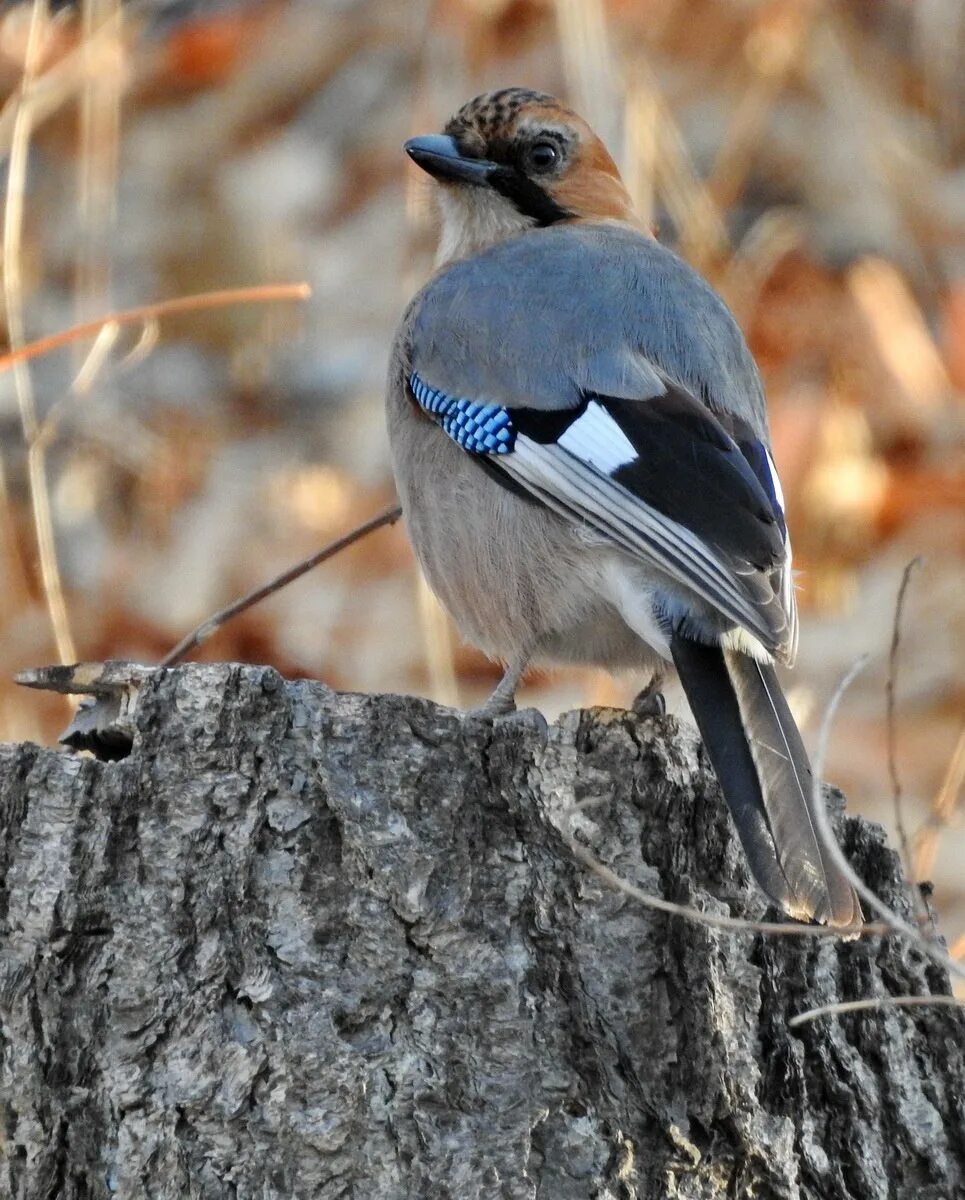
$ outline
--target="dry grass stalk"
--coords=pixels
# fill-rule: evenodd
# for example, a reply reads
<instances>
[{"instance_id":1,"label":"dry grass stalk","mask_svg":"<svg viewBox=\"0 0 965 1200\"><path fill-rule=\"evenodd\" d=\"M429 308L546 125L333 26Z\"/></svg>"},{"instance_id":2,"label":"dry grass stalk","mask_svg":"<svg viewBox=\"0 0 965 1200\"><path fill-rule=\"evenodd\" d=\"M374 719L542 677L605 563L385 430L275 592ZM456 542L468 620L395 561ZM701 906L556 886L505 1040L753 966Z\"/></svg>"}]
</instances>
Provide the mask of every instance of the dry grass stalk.
<instances>
[{"instance_id":1,"label":"dry grass stalk","mask_svg":"<svg viewBox=\"0 0 965 1200\"><path fill-rule=\"evenodd\" d=\"M77 265L76 299L78 316L82 319L90 317L94 311L110 307L111 259L109 245L116 218L116 194L120 133L120 102L124 79L124 47L121 34L123 17L120 0L84 0L82 7L83 48L89 59L97 60L100 68L87 73L80 97L80 134L78 200L81 236ZM97 37L103 30L104 38Z\"/></svg>"},{"instance_id":2,"label":"dry grass stalk","mask_svg":"<svg viewBox=\"0 0 965 1200\"><path fill-rule=\"evenodd\" d=\"M678 123L671 113L653 76L649 75L649 83L658 104L659 114L657 125L659 136L657 156L657 187L671 218L678 231L680 247L683 254L706 273L713 273L717 266L728 257L730 246L725 224L707 187L699 177Z\"/></svg>"},{"instance_id":3,"label":"dry grass stalk","mask_svg":"<svg viewBox=\"0 0 965 1200\"><path fill-rule=\"evenodd\" d=\"M775 207L767 210L758 218L747 232L727 265L723 276L719 281L719 289L741 324L749 322L757 308L763 291L774 272L784 259L804 244L807 232L800 215L792 209Z\"/></svg>"},{"instance_id":4,"label":"dry grass stalk","mask_svg":"<svg viewBox=\"0 0 965 1200\"><path fill-rule=\"evenodd\" d=\"M912 902L919 924L923 928L927 927L931 922L917 883L915 864L904 820L901 784L897 766L896 700L901 628L901 624L907 591L913 573L921 564L921 557L916 557L905 566L897 595L893 619L886 690L886 738L888 769L892 787L894 819L904 871L908 880Z\"/></svg>"},{"instance_id":5,"label":"dry grass stalk","mask_svg":"<svg viewBox=\"0 0 965 1200\"><path fill-rule=\"evenodd\" d=\"M656 219L656 204L655 193L659 137L660 106L647 78L635 77L627 88L624 109L624 140L622 172L636 212L644 228L653 229Z\"/></svg>"},{"instance_id":6,"label":"dry grass stalk","mask_svg":"<svg viewBox=\"0 0 965 1200\"><path fill-rule=\"evenodd\" d=\"M567 87L572 104L597 132L607 145L617 145L617 117L620 110L620 98L617 83L618 76L611 49L603 0L554 0L559 41Z\"/></svg>"},{"instance_id":7,"label":"dry grass stalk","mask_svg":"<svg viewBox=\"0 0 965 1200\"><path fill-rule=\"evenodd\" d=\"M452 707L461 707L459 684L456 676L452 626L440 603L431 591L420 572L417 579L417 607L426 659L430 695L436 702Z\"/></svg>"},{"instance_id":8,"label":"dry grass stalk","mask_svg":"<svg viewBox=\"0 0 965 1200\"><path fill-rule=\"evenodd\" d=\"M100 27L94 35L82 41L58 61L38 72L33 72L29 81L22 79L20 88L9 99L0 111L0 156L9 153L19 109L24 102L30 106L33 128L37 128L67 103L73 101L82 90L87 80L103 69L102 51L109 55L117 33L111 25ZM46 17L46 29L53 32L60 23L72 19L70 9L64 8L54 15Z\"/></svg>"},{"instance_id":9,"label":"dry grass stalk","mask_svg":"<svg viewBox=\"0 0 965 1200\"><path fill-rule=\"evenodd\" d=\"M311 288L305 283L227 289L174 298L107 315L31 342L12 346L11 350L0 356L0 370L17 370L32 359L91 337L95 340L74 380L72 395L82 395L90 387L116 340L119 329L124 326L141 325L143 331L123 362L131 362L150 350L157 338L158 321L168 316L237 304L303 300L309 297ZM51 407L43 424L33 418L28 443L28 470L31 483L43 501L47 496L44 454L57 429L65 405L61 402ZM17 586L16 581L25 575L20 565L11 507L5 502L0 506L0 535L7 560L11 567L6 576L13 581L9 604L16 604L14 611L28 603L29 595L26 578ZM62 661L75 661L77 656L70 641L63 643L58 637L57 648ZM3 467L0 461L0 501L5 501ZM52 532L52 521L47 500L47 520Z\"/></svg>"},{"instance_id":10,"label":"dry grass stalk","mask_svg":"<svg viewBox=\"0 0 965 1200\"><path fill-rule=\"evenodd\" d=\"M915 869L917 877L922 879L931 878L934 869L941 832L954 822L961 799L963 784L965 780L965 727L963 727L957 741L941 784L934 798L928 817L916 834L915 843ZM961 948L965 951L965 940Z\"/></svg>"},{"instance_id":11,"label":"dry grass stalk","mask_svg":"<svg viewBox=\"0 0 965 1200\"><path fill-rule=\"evenodd\" d=\"M72 393L78 396L87 395L92 389L108 361L120 335L120 326L112 322L103 326L84 357L76 373L71 386ZM50 425L50 411L43 425ZM136 345L140 345L142 339L138 338ZM157 326L145 326L145 329L152 328Z\"/></svg>"},{"instance_id":12,"label":"dry grass stalk","mask_svg":"<svg viewBox=\"0 0 965 1200\"><path fill-rule=\"evenodd\" d=\"M719 211L727 211L735 204L744 186L767 121L778 98L785 87L804 49L811 26L825 0L794 0L779 7L765 6L747 34L744 45L744 59L749 67L749 77L733 113L707 182L708 191Z\"/></svg>"},{"instance_id":13,"label":"dry grass stalk","mask_svg":"<svg viewBox=\"0 0 965 1200\"><path fill-rule=\"evenodd\" d=\"M877 355L888 373L900 398L891 402L897 420L920 430L930 425L950 394L951 386L941 355L919 305L905 281L893 265L880 259L867 258L852 267L847 274L848 287L869 332Z\"/></svg>"},{"instance_id":14,"label":"dry grass stalk","mask_svg":"<svg viewBox=\"0 0 965 1200\"><path fill-rule=\"evenodd\" d=\"M637 58L633 70L633 80L624 93L625 132L623 169L639 214L646 225L653 224L654 197L659 194L677 230L682 253L703 270L710 272L729 255L729 240L723 220L709 191L698 175L678 123L670 110L662 90L653 72L642 58Z\"/></svg>"},{"instance_id":15,"label":"dry grass stalk","mask_svg":"<svg viewBox=\"0 0 965 1200\"><path fill-rule=\"evenodd\" d=\"M29 149L33 125L32 107L28 95L43 55L47 36L48 10L43 0L34 0L32 11L19 101L14 115L3 222L3 287L9 345L15 350L26 344L23 311L24 292L21 265L24 210ZM14 380L23 438L27 447L28 475L32 513L45 601L59 657L63 663L74 661L76 656L57 555L44 449L37 437L38 425L30 373L22 361L14 367Z\"/></svg>"},{"instance_id":16,"label":"dry grass stalk","mask_svg":"<svg viewBox=\"0 0 965 1200\"><path fill-rule=\"evenodd\" d=\"M959 987L965 979L965 971L951 954L946 953L938 941L931 941L878 898L857 875L846 858L832 830L821 792L821 782L833 722L844 693L866 664L868 658L862 657L856 661L840 681L827 707L820 729L813 770L813 811L819 837L835 863L850 881L866 905L879 914L892 929L903 934L928 957L943 967ZM815 1008L797 1015L790 1024L799 1025L822 1016L845 1012L894 1006L950 1005L962 1003L955 998L942 995L921 997L871 998ZM897 628L904 586L896 607L895 624ZM906 586L913 564L908 565L902 583ZM892 660L897 651L897 631L892 644Z\"/></svg>"}]
</instances>

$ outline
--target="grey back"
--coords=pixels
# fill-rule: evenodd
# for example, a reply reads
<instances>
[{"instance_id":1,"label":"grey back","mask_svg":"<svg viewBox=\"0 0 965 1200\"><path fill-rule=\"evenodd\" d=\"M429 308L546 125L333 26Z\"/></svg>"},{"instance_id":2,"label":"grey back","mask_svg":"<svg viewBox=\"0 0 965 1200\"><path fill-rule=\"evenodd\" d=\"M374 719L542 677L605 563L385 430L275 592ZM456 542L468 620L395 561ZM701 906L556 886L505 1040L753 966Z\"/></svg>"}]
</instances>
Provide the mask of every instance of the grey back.
<instances>
[{"instance_id":1,"label":"grey back","mask_svg":"<svg viewBox=\"0 0 965 1200\"><path fill-rule=\"evenodd\" d=\"M741 417L767 442L767 420L761 379L742 335L726 305L701 276L668 249L629 226L614 222L587 222L535 230L450 266L430 281L411 308L408 325L412 367L435 388L477 401L550 410L577 406L585 392L629 399L645 399L664 391L654 366L718 412Z\"/></svg>"}]
</instances>

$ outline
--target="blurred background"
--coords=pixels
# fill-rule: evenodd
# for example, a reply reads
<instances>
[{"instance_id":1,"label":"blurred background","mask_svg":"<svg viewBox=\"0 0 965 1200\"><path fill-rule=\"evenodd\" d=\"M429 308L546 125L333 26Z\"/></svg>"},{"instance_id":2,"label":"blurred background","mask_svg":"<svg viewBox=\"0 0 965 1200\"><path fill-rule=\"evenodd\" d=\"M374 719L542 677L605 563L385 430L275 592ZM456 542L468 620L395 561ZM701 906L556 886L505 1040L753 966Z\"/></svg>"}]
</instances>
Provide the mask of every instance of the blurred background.
<instances>
[{"instance_id":1,"label":"blurred background","mask_svg":"<svg viewBox=\"0 0 965 1200\"><path fill-rule=\"evenodd\" d=\"M965 4L951 0L144 0L27 1L0 5L0 117L3 333L9 349L145 304L222 289L305 281L312 298L193 303L175 315L115 322L15 363L0 357L0 739L53 742L70 717L64 700L13 686L19 667L122 656L152 663L213 610L383 508L394 499L383 422L383 376L394 326L406 301L431 271L434 237L430 187L400 152L408 135L439 130L449 114L475 93L514 83L557 93L590 120L615 153L644 220L714 281L741 321L767 382L777 462L789 503L804 622L799 666L787 684L810 743L838 678L861 652L873 660L846 697L834 731L827 774L847 792L851 809L895 826L884 713L895 600L904 565L922 555L905 603L897 694L897 762L919 877L933 878L947 938L965 955L965 835L958 806L965 767L965 458ZM402 525L381 531L224 628L196 656L262 662L348 690L417 692L450 704L479 703L499 672L458 640L419 581ZM627 703L644 680L565 671L531 675L522 698L552 715L569 706Z\"/></svg>"}]
</instances>

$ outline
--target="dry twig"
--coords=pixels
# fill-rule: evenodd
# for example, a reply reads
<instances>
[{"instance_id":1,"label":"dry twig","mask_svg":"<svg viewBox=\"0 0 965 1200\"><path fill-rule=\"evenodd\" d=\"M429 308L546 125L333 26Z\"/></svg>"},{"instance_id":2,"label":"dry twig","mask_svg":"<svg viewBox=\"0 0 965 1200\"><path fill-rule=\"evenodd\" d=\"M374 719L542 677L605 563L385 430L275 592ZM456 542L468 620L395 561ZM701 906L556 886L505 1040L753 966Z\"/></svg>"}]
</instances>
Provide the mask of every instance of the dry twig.
<instances>
[{"instance_id":1,"label":"dry twig","mask_svg":"<svg viewBox=\"0 0 965 1200\"><path fill-rule=\"evenodd\" d=\"M930 995L926 996L891 996L840 1002L810 1009L788 1019L788 1028L795 1028L824 1016L845 1014L853 1012L902 1007L965 1007L965 1000L949 995Z\"/></svg>"},{"instance_id":2,"label":"dry twig","mask_svg":"<svg viewBox=\"0 0 965 1200\"><path fill-rule=\"evenodd\" d=\"M208 618L176 644L161 661L160 666L169 667L181 662L190 650L199 646L230 620L286 586L315 567L381 527L394 524L402 515L402 507L396 504L320 550L309 557L295 564L271 580L229 604Z\"/></svg>"},{"instance_id":3,"label":"dry twig","mask_svg":"<svg viewBox=\"0 0 965 1200\"><path fill-rule=\"evenodd\" d=\"M290 284L264 285L218 290L177 297L110 314L35 340L0 355L0 371L64 347L86 337L97 336L104 327L111 324L122 325L149 324L169 316L238 304L309 299L312 290L306 282Z\"/></svg>"},{"instance_id":4,"label":"dry twig","mask_svg":"<svg viewBox=\"0 0 965 1200\"><path fill-rule=\"evenodd\" d=\"M896 696L902 616L907 590L914 570L920 567L922 560L920 556L913 559L905 566L897 595L893 619L886 690L886 733L888 768L892 786L894 819L897 832L902 863L909 885L913 905L920 926L924 927L931 922L916 881L915 865L903 816L902 791L897 765Z\"/></svg>"},{"instance_id":5,"label":"dry twig","mask_svg":"<svg viewBox=\"0 0 965 1200\"><path fill-rule=\"evenodd\" d=\"M712 927L758 934L822 938L885 935L890 932L889 926L883 923L868 924L843 936L840 930L822 925L811 925L800 922L774 922L758 921L709 913L692 907L665 900L646 892L632 884L608 867L585 846L576 840L572 827L573 817L590 806L606 802L608 797L579 802L566 808L562 814L564 826L561 831L575 857L606 883L650 908Z\"/></svg>"},{"instance_id":6,"label":"dry twig","mask_svg":"<svg viewBox=\"0 0 965 1200\"><path fill-rule=\"evenodd\" d=\"M829 702L820 728L817 748L814 758L813 781L813 812L819 835L824 847L855 889L860 897L894 929L901 932L928 957L959 978L965 980L965 969L953 960L935 944L926 939L917 928L905 920L886 904L858 877L834 836L823 800L821 778L826 759L832 724L844 693L867 663L867 656L862 656L848 670L839 683Z\"/></svg>"}]
</instances>

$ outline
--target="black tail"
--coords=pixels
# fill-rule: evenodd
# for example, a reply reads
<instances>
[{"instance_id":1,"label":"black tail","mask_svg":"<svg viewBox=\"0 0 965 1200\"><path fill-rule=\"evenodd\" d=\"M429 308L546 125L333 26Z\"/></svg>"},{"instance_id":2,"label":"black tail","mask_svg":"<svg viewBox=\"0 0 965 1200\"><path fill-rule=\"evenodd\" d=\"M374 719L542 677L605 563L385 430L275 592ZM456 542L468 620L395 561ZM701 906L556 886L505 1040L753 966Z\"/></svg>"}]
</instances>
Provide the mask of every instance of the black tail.
<instances>
[{"instance_id":1,"label":"black tail","mask_svg":"<svg viewBox=\"0 0 965 1200\"><path fill-rule=\"evenodd\" d=\"M671 641L671 652L682 683L742 841L752 872L763 890L789 915L802 920L811 919L845 929L861 921L860 905L852 887L823 848L812 815L812 774L806 751L773 669L740 652L699 644L676 634Z\"/></svg>"}]
</instances>

